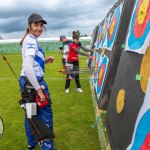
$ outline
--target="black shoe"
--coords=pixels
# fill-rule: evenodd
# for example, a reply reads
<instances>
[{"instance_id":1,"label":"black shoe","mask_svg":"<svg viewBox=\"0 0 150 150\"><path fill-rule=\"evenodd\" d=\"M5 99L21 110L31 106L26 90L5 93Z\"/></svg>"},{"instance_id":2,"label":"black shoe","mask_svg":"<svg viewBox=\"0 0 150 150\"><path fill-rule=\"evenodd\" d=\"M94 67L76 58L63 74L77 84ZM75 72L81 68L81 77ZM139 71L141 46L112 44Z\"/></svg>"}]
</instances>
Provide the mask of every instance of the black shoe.
<instances>
[{"instance_id":1,"label":"black shoe","mask_svg":"<svg viewBox=\"0 0 150 150\"><path fill-rule=\"evenodd\" d=\"M28 150L35 150L33 149L37 146L32 146L28 145Z\"/></svg>"},{"instance_id":2,"label":"black shoe","mask_svg":"<svg viewBox=\"0 0 150 150\"><path fill-rule=\"evenodd\" d=\"M36 147L41 146L42 143L40 141L36 146L32 146L28 145L28 150L34 150Z\"/></svg>"}]
</instances>

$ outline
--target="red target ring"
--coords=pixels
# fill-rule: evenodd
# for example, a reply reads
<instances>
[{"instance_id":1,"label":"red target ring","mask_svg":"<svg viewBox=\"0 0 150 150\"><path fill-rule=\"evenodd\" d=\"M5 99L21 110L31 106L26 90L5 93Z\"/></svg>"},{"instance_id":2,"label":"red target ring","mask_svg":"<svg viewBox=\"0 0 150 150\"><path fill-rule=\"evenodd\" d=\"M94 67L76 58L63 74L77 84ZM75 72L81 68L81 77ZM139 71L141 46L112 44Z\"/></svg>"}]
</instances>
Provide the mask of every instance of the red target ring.
<instances>
[{"instance_id":1,"label":"red target ring","mask_svg":"<svg viewBox=\"0 0 150 150\"><path fill-rule=\"evenodd\" d=\"M105 68L105 64L102 64L98 78L98 85L99 87L102 83L104 75Z\"/></svg>"}]
</instances>

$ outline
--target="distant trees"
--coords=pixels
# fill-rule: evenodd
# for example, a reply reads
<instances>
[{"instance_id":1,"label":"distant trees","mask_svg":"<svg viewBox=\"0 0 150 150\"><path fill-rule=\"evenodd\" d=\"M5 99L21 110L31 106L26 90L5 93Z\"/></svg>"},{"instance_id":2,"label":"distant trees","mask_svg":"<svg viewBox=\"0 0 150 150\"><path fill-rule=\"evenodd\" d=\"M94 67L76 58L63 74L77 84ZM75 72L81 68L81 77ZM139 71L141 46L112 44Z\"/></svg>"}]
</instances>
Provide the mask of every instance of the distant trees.
<instances>
[{"instance_id":1,"label":"distant trees","mask_svg":"<svg viewBox=\"0 0 150 150\"><path fill-rule=\"evenodd\" d=\"M80 36L87 37L89 36L86 34Z\"/></svg>"}]
</instances>

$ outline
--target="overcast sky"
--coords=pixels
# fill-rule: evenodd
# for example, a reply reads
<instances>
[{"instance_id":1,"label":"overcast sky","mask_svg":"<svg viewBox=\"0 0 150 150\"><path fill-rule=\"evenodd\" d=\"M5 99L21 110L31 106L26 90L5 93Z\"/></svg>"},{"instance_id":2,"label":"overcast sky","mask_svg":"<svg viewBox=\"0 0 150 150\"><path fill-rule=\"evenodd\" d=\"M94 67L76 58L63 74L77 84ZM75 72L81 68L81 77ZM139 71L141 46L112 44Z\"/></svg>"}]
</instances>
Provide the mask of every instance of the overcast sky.
<instances>
[{"instance_id":1,"label":"overcast sky","mask_svg":"<svg viewBox=\"0 0 150 150\"><path fill-rule=\"evenodd\" d=\"M0 36L1 36L5 39L15 39L22 38L27 26L27 20L29 15L33 13L37 13L41 14L43 18L47 21L46 30L45 34L44 32L41 37L56 37L62 34L69 36L69 33L73 31L74 30L80 30L81 34L86 34L91 35L94 27L103 20L109 10L114 4L117 0L2 0L4 1L0 3Z\"/></svg>"}]
</instances>

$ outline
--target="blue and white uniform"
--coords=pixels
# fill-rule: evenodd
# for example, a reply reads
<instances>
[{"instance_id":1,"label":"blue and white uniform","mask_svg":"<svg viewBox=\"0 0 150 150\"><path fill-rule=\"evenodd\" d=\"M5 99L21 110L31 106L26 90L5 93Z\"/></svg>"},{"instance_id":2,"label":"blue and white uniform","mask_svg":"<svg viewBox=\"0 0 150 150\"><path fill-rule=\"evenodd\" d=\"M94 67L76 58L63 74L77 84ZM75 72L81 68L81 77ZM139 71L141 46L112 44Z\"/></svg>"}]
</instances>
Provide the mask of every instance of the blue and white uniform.
<instances>
[{"instance_id":1,"label":"blue and white uniform","mask_svg":"<svg viewBox=\"0 0 150 150\"><path fill-rule=\"evenodd\" d=\"M28 34L24 40L22 47L22 55L23 63L22 67L21 76L25 76L24 65L25 62L24 61L25 57L29 55L32 56L34 56L34 62L33 66L36 76L40 76L40 77L42 76L43 78L44 74L44 63L45 65L44 58L45 56L43 51L37 41L36 37L32 36L34 35L29 34L29 36Z\"/></svg>"},{"instance_id":2,"label":"blue and white uniform","mask_svg":"<svg viewBox=\"0 0 150 150\"><path fill-rule=\"evenodd\" d=\"M51 106L51 100L50 95L47 84L43 78L44 76L44 69L45 61L44 57L45 57L44 53L37 41L37 38L30 34L25 37L22 47L22 60L23 58L22 70L20 76L20 87L21 91L22 91L25 85L25 81L26 82L24 77L27 77L28 79L31 83L36 90L40 87L42 87L43 88L45 93L49 95L49 104L43 108L38 108L36 117L42 120L49 128L53 129L53 116ZM31 133L30 125L29 124L28 120L25 115L25 127L27 139L28 141L28 145L32 146L36 146L37 144L38 143L34 140L34 136ZM53 140L44 140L42 144L42 150L54 150L54 147ZM31 63L33 57L33 63L29 64L28 63L30 62L30 56L31 58ZM30 65L33 69L33 73L31 68L30 72ZM32 84L32 80L34 80L36 81ZM28 65L29 67L29 69L25 69L27 68ZM35 79L34 78L35 75Z\"/></svg>"}]
</instances>

